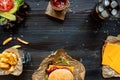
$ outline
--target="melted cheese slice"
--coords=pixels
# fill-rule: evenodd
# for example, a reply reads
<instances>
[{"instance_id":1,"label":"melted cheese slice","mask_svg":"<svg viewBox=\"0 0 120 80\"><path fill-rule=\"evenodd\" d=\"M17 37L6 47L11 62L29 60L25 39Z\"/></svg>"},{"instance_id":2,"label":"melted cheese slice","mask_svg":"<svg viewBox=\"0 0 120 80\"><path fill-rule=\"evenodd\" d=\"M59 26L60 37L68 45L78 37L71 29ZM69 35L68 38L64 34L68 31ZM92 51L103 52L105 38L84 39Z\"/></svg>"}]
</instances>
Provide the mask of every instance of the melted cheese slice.
<instances>
[{"instance_id":1,"label":"melted cheese slice","mask_svg":"<svg viewBox=\"0 0 120 80\"><path fill-rule=\"evenodd\" d=\"M49 65L49 68L51 68L55 66L56 67L60 69L65 68L66 68L72 71L73 73L74 71L74 67L72 66L61 66L53 65Z\"/></svg>"},{"instance_id":2,"label":"melted cheese slice","mask_svg":"<svg viewBox=\"0 0 120 80\"><path fill-rule=\"evenodd\" d=\"M104 49L102 57L102 65L106 65L110 67L117 72L120 73L120 45L115 44L111 43L107 43Z\"/></svg>"}]
</instances>

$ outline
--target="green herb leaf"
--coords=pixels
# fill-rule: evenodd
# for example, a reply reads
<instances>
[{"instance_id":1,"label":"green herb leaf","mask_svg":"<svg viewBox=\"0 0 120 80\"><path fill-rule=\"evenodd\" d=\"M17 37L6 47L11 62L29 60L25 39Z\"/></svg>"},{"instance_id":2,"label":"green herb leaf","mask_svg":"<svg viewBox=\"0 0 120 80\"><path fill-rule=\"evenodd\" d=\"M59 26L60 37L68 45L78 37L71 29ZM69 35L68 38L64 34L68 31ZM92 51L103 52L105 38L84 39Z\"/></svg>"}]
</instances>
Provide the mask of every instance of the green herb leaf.
<instances>
[{"instance_id":1,"label":"green herb leaf","mask_svg":"<svg viewBox=\"0 0 120 80\"><path fill-rule=\"evenodd\" d=\"M16 3L20 6L22 6L24 4L23 0L15 0Z\"/></svg>"},{"instance_id":2,"label":"green herb leaf","mask_svg":"<svg viewBox=\"0 0 120 80\"><path fill-rule=\"evenodd\" d=\"M0 17L0 23L1 23L6 20L5 19L4 17Z\"/></svg>"},{"instance_id":3,"label":"green herb leaf","mask_svg":"<svg viewBox=\"0 0 120 80\"><path fill-rule=\"evenodd\" d=\"M57 63L62 63L62 61L63 63L62 58L59 58L57 61Z\"/></svg>"},{"instance_id":4,"label":"green herb leaf","mask_svg":"<svg viewBox=\"0 0 120 80\"><path fill-rule=\"evenodd\" d=\"M59 58L57 61L57 63L62 63L69 64L69 61L67 59L63 58Z\"/></svg>"}]
</instances>

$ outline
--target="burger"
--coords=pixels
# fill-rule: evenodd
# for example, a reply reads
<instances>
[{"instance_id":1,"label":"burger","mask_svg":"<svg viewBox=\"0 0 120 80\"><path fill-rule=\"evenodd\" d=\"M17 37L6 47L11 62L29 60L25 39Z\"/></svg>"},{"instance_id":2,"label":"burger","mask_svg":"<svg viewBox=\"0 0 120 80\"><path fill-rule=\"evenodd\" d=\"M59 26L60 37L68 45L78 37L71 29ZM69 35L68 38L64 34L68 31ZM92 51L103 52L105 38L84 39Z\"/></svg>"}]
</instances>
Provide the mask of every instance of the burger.
<instances>
[{"instance_id":1,"label":"burger","mask_svg":"<svg viewBox=\"0 0 120 80\"><path fill-rule=\"evenodd\" d=\"M38 69L34 72L32 76L32 80L84 80L85 72L85 68L82 63L81 63L78 61L74 59L68 55L67 54L65 51L66 50L60 49L59 49L55 51L56 52L52 54L45 58L40 65Z\"/></svg>"},{"instance_id":2,"label":"burger","mask_svg":"<svg viewBox=\"0 0 120 80\"><path fill-rule=\"evenodd\" d=\"M26 11L28 11L28 5L26 3L25 4L23 0L0 0L0 26L4 26L3 27L8 29L9 28L14 27L19 25L20 22L21 24L22 20L23 22L26 15Z\"/></svg>"}]
</instances>

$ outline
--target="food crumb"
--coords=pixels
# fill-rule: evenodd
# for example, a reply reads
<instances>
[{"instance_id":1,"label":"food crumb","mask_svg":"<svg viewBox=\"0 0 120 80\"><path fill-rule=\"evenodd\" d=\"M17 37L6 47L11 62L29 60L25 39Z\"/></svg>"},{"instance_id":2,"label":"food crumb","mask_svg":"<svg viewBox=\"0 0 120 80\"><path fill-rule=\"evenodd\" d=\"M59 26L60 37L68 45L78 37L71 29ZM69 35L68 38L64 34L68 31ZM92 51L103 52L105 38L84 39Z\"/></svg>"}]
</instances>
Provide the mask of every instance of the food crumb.
<instances>
[{"instance_id":1,"label":"food crumb","mask_svg":"<svg viewBox=\"0 0 120 80\"><path fill-rule=\"evenodd\" d=\"M38 2L37 6L41 5L39 4Z\"/></svg>"},{"instance_id":2,"label":"food crumb","mask_svg":"<svg viewBox=\"0 0 120 80\"><path fill-rule=\"evenodd\" d=\"M80 62L84 61L82 60L84 59L80 58Z\"/></svg>"},{"instance_id":3,"label":"food crumb","mask_svg":"<svg viewBox=\"0 0 120 80\"><path fill-rule=\"evenodd\" d=\"M82 46L85 46L84 42L83 44L82 42Z\"/></svg>"},{"instance_id":4,"label":"food crumb","mask_svg":"<svg viewBox=\"0 0 120 80\"><path fill-rule=\"evenodd\" d=\"M19 36L23 38L25 36L21 35Z\"/></svg>"},{"instance_id":5,"label":"food crumb","mask_svg":"<svg viewBox=\"0 0 120 80\"><path fill-rule=\"evenodd\" d=\"M89 22L87 19L86 22Z\"/></svg>"}]
</instances>

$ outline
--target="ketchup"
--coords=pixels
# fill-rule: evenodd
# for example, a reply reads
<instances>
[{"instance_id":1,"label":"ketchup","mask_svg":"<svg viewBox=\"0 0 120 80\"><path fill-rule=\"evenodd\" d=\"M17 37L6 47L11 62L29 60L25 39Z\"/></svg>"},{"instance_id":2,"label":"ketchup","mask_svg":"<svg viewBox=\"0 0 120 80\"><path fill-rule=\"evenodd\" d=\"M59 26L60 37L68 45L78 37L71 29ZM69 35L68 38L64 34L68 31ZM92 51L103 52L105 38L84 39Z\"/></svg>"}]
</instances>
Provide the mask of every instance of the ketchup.
<instances>
[{"instance_id":1,"label":"ketchup","mask_svg":"<svg viewBox=\"0 0 120 80\"><path fill-rule=\"evenodd\" d=\"M66 4L67 0L52 0L53 6L54 6L58 8L64 8Z\"/></svg>"},{"instance_id":2,"label":"ketchup","mask_svg":"<svg viewBox=\"0 0 120 80\"><path fill-rule=\"evenodd\" d=\"M49 74L57 69L59 69L55 66L51 68L46 70L47 73Z\"/></svg>"}]
</instances>

